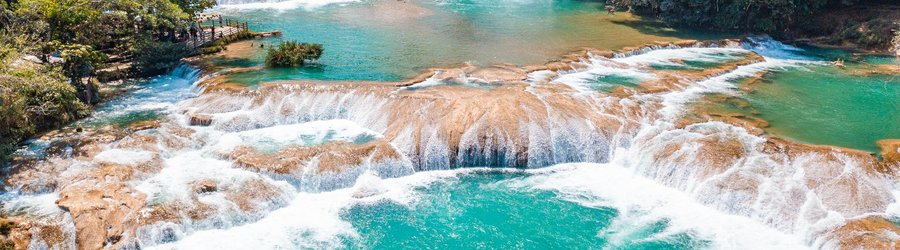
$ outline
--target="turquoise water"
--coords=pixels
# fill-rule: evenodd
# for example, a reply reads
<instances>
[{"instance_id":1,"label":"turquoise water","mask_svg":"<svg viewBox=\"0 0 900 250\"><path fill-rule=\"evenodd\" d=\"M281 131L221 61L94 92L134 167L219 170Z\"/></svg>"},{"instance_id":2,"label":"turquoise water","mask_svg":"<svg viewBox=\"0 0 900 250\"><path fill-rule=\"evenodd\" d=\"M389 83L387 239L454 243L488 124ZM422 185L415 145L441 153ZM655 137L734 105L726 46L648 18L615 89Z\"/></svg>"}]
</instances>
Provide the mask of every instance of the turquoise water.
<instances>
[{"instance_id":1,"label":"turquoise water","mask_svg":"<svg viewBox=\"0 0 900 250\"><path fill-rule=\"evenodd\" d=\"M815 144L834 145L874 152L879 152L875 142L880 139L900 138L900 75L879 74L865 75L858 73L879 64L897 64L896 59L885 57L865 57L856 62L848 61L844 70L828 64L822 65L810 65L799 68L773 71L765 76L761 83L754 85L753 90L743 96L751 105L738 111L757 116L770 122L770 127L766 129L770 134L789 138L802 142ZM821 58L830 59L836 52L819 54ZM808 51L815 54L819 51Z\"/></svg>"},{"instance_id":2,"label":"turquoise water","mask_svg":"<svg viewBox=\"0 0 900 250\"><path fill-rule=\"evenodd\" d=\"M228 7L221 9L229 18L248 21L252 29L261 31L278 30L285 32L283 37L256 41L255 47L261 42L269 46L283 40L322 43L326 49L323 57L316 63L300 69L267 69L237 74L232 77L234 82L252 84L264 81L291 79L355 80L398 80L413 76L428 68L468 63L484 65L499 63L528 64L541 63L570 51L585 47L613 49L656 41L669 41L691 38L714 38L723 36L661 28L653 22L644 21L627 13L607 14L601 2L568 0L554 1L535 0L517 1L445 1L416 0L408 2L378 1L329 5L313 9L301 8L283 10L265 9L244 9ZM225 64L245 66L262 64L264 49L256 48L255 54L248 60L220 60ZM426 13L407 17L398 13Z\"/></svg>"},{"instance_id":3,"label":"turquoise water","mask_svg":"<svg viewBox=\"0 0 900 250\"><path fill-rule=\"evenodd\" d=\"M525 189L508 185L528 176L524 173L490 173L464 174L457 179L439 182L416 190L421 198L410 206L400 204L387 200L371 204L355 205L343 215L358 231L360 238L350 244L355 247L375 249L423 248L492 249L694 249L707 247L708 242L696 239L688 233L664 233L669 227L669 221L664 219L628 225L628 229L622 231L612 223L620 214L616 209L602 206L586 206L572 201L565 195L549 191Z\"/></svg>"},{"instance_id":4,"label":"turquoise water","mask_svg":"<svg viewBox=\"0 0 900 250\"><path fill-rule=\"evenodd\" d=\"M96 106L91 116L75 123L76 126L99 127L110 125L124 126L139 121L158 120L164 117L177 102L197 95L190 89L199 77L199 70L186 65L181 65L167 74L145 79L139 79L125 84L129 88L128 93L104 102Z\"/></svg>"},{"instance_id":5,"label":"turquoise water","mask_svg":"<svg viewBox=\"0 0 900 250\"><path fill-rule=\"evenodd\" d=\"M631 77L618 75L602 75L588 81L589 84L592 89L600 91L609 92L620 86L631 88L637 88L643 80Z\"/></svg>"}]
</instances>

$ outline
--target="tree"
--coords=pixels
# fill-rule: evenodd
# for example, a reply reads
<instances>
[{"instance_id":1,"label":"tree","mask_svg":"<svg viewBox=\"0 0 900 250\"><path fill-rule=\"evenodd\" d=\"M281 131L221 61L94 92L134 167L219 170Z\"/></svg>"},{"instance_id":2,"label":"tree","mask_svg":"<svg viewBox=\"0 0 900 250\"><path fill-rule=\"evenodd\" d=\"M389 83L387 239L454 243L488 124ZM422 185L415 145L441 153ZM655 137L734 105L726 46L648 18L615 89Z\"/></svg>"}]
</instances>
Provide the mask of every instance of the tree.
<instances>
[{"instance_id":1,"label":"tree","mask_svg":"<svg viewBox=\"0 0 900 250\"><path fill-rule=\"evenodd\" d=\"M201 12L209 8L213 7L218 3L214 0L171 0L176 4L187 14L192 17Z\"/></svg>"},{"instance_id":2,"label":"tree","mask_svg":"<svg viewBox=\"0 0 900 250\"><path fill-rule=\"evenodd\" d=\"M307 60L316 60L320 58L324 50L322 44L300 43L293 41L284 41L276 48L269 48L266 59L266 64L271 67L302 66Z\"/></svg>"},{"instance_id":3,"label":"tree","mask_svg":"<svg viewBox=\"0 0 900 250\"><path fill-rule=\"evenodd\" d=\"M40 22L46 22L49 27L43 36L46 41L59 41L64 44L75 43L90 45L98 49L123 46L140 36L178 28L186 26L189 21L189 15L183 11L178 5L168 0L105 0L101 1L91 0L21 0L16 11L18 16Z\"/></svg>"},{"instance_id":4,"label":"tree","mask_svg":"<svg viewBox=\"0 0 900 250\"><path fill-rule=\"evenodd\" d=\"M180 59L189 55L194 51L190 48L181 43L162 42L154 41L150 39L143 39L134 46L134 59L133 66L139 74L146 76L165 73L168 70L175 67L180 63Z\"/></svg>"},{"instance_id":5,"label":"tree","mask_svg":"<svg viewBox=\"0 0 900 250\"><path fill-rule=\"evenodd\" d=\"M20 52L32 50L6 37L0 37L0 51L7 52L0 55L0 106L4 107L0 111L0 161L2 161L18 142L38 131L59 126L85 116L89 113L89 108L78 100L75 87L69 84L58 67L47 66L24 62L12 63L20 57Z\"/></svg>"}]
</instances>

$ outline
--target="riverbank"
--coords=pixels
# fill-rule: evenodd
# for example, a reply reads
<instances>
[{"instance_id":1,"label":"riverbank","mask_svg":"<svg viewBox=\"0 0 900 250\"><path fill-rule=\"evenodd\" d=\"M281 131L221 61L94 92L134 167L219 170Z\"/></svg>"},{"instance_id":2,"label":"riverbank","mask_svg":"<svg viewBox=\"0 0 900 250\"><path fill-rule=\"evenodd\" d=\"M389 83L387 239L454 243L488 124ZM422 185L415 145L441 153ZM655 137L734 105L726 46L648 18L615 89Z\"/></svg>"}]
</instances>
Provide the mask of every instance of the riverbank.
<instances>
[{"instance_id":1,"label":"riverbank","mask_svg":"<svg viewBox=\"0 0 900 250\"><path fill-rule=\"evenodd\" d=\"M648 18L656 18L675 27L697 28L707 30L767 33L781 40L796 43L801 43L828 48L839 48L871 55L900 55L900 5L890 1L868 1L858 2L819 0L787 5L778 4L753 6L737 1L707 1L695 4L650 0L652 1L630 2L606 1L611 5L621 9L625 9Z\"/></svg>"}]
</instances>

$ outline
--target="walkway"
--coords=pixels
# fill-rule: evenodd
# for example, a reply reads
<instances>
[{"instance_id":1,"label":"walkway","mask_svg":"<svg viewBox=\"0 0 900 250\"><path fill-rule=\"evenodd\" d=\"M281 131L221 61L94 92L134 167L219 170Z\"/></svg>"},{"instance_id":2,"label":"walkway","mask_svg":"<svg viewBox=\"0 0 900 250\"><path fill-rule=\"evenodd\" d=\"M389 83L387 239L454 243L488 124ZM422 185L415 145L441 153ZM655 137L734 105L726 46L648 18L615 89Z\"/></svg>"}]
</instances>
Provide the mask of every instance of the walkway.
<instances>
[{"instance_id":1,"label":"walkway","mask_svg":"<svg viewBox=\"0 0 900 250\"><path fill-rule=\"evenodd\" d=\"M197 48L207 44L215 40L241 32L244 28L243 27L227 26L221 26L213 28L204 27L199 35L195 38L189 38L183 43L192 48ZM213 29L215 32L213 35Z\"/></svg>"}]
</instances>

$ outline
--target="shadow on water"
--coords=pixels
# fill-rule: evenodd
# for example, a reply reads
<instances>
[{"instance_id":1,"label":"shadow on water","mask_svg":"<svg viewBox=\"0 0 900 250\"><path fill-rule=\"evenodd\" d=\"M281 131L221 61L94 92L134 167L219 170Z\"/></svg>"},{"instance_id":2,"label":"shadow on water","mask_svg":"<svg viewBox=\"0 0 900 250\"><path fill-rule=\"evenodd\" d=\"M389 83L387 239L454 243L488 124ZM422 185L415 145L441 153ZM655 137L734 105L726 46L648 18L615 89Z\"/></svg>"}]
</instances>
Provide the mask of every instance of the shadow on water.
<instances>
[{"instance_id":1,"label":"shadow on water","mask_svg":"<svg viewBox=\"0 0 900 250\"><path fill-rule=\"evenodd\" d=\"M611 23L624 26L629 27L641 33L655 36L674 37L680 39L716 39L736 34L718 32L716 33L684 28L674 28L658 20L638 17L639 18L632 20L610 20Z\"/></svg>"}]
</instances>

